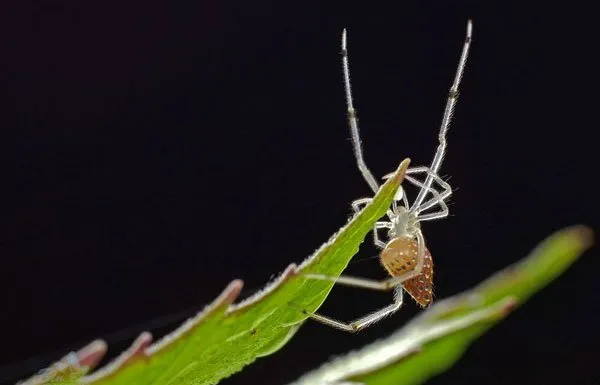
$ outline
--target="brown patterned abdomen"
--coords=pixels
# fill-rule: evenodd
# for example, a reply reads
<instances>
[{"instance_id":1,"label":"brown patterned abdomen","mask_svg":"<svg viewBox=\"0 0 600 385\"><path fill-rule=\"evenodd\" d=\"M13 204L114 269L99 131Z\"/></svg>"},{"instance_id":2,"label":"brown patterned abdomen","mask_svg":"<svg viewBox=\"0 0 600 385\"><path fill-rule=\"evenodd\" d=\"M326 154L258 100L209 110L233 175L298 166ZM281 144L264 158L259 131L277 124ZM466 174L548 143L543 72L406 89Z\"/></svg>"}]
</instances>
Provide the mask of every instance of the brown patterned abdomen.
<instances>
[{"instance_id":1,"label":"brown patterned abdomen","mask_svg":"<svg viewBox=\"0 0 600 385\"><path fill-rule=\"evenodd\" d=\"M418 250L418 244L416 240L408 236L401 236L390 241L380 255L380 261L389 274L394 277L402 275L404 273L414 270L417 264ZM425 247L423 266L419 275L402 283L404 288L421 307L426 307L432 302L433 292L433 265L431 255L428 249Z\"/></svg>"}]
</instances>

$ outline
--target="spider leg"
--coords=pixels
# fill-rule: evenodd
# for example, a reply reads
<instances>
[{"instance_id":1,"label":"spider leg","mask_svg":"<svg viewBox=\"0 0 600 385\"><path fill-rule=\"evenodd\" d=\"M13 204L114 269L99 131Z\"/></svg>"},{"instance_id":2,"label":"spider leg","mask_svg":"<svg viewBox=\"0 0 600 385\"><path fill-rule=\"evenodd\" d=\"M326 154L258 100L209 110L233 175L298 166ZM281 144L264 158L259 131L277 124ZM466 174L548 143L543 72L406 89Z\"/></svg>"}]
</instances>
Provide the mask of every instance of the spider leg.
<instances>
[{"instance_id":1,"label":"spider leg","mask_svg":"<svg viewBox=\"0 0 600 385\"><path fill-rule=\"evenodd\" d=\"M429 209L437 205L441 205L441 211L430 213L424 215L418 216L419 221L422 221L438 219L448 216L449 212L448 208L444 200L448 198L452 193L452 189L450 185L427 167L422 166L408 169L406 174L426 173L443 188L441 193L431 186L427 186L423 183L407 175L404 178L421 189L421 191L430 192L435 196L419 206L414 205L410 209L411 212L421 212ZM393 174L388 174L383 177L384 180L390 178Z\"/></svg>"},{"instance_id":2,"label":"spider leg","mask_svg":"<svg viewBox=\"0 0 600 385\"><path fill-rule=\"evenodd\" d=\"M427 214L419 216L418 219L420 221L425 221L441 219L446 217L449 215L449 211L447 205L444 204L444 207L442 211Z\"/></svg>"},{"instance_id":3,"label":"spider leg","mask_svg":"<svg viewBox=\"0 0 600 385\"><path fill-rule=\"evenodd\" d=\"M404 204L404 207L408 210L410 209L410 205L408 201L407 195L403 192L402 196L402 200ZM400 189L399 187L397 194L399 193Z\"/></svg>"},{"instance_id":4,"label":"spider leg","mask_svg":"<svg viewBox=\"0 0 600 385\"><path fill-rule=\"evenodd\" d=\"M392 225L388 222L376 222L375 226L373 230L374 243L377 247L382 248L386 247L386 243L380 240L378 233L378 229L382 229L384 228L389 229ZM351 204L353 209L355 213L359 213L363 209L365 205L369 204L372 200L372 198L361 198L356 200ZM388 216L391 214L388 212Z\"/></svg>"},{"instance_id":5,"label":"spider leg","mask_svg":"<svg viewBox=\"0 0 600 385\"><path fill-rule=\"evenodd\" d=\"M438 136L438 146L432 162L430 168L433 174L437 174L445 154L447 145L446 135L450 125L455 105L457 101L459 92L459 87L465 67L471 43L472 35L472 24L470 20L468 21L466 35L458 65L452 85L449 92L445 109ZM425 198L427 191L426 189L421 189L413 205L419 207ZM428 174L425 181L425 186L430 187L434 179L432 174Z\"/></svg>"},{"instance_id":6,"label":"spider leg","mask_svg":"<svg viewBox=\"0 0 600 385\"><path fill-rule=\"evenodd\" d=\"M375 194L379 190L379 186L375 178L367 166L363 156L359 131L357 113L353 105L353 101L351 89L350 78L347 44L346 30L344 29L342 36L342 46L341 48L344 84L347 106L348 121L351 133L353 148L358 167L364 178Z\"/></svg>"},{"instance_id":7,"label":"spider leg","mask_svg":"<svg viewBox=\"0 0 600 385\"><path fill-rule=\"evenodd\" d=\"M433 180L439 184L442 189L441 193L437 194L441 196L441 200L447 199L453 193L451 186L445 181L430 169L427 167L423 166L421 167L417 167L407 170L407 174L427 173ZM439 203L440 198L435 196L438 191L430 186L426 189L434 194L434 198L430 199L430 200L423 203L418 207L414 207L413 210L417 210L421 212L426 210L434 206ZM420 187L424 188L423 184L419 184Z\"/></svg>"},{"instance_id":8,"label":"spider leg","mask_svg":"<svg viewBox=\"0 0 600 385\"><path fill-rule=\"evenodd\" d=\"M403 288L401 284L406 281L419 275L423 267L425 247L424 243L424 239L420 231L417 233L418 247L418 260L414 270L405 273L398 276L380 281L364 278L345 276L335 277L319 274L304 274L305 278L321 280L329 280L344 285L375 290L386 291L394 289L394 302L387 306L374 312L348 323L343 322L317 313L311 313L304 311L311 319L329 326L348 332L356 332L369 326L392 314L401 308L403 301Z\"/></svg>"},{"instance_id":9,"label":"spider leg","mask_svg":"<svg viewBox=\"0 0 600 385\"><path fill-rule=\"evenodd\" d=\"M362 209L374 199L372 198L359 198L351 203L352 209L353 207L354 212L358 214ZM387 215L390 219L394 217L395 215L393 210L387 210ZM395 208L395 201L394 203L394 210ZM398 189L401 190L401 187Z\"/></svg>"},{"instance_id":10,"label":"spider leg","mask_svg":"<svg viewBox=\"0 0 600 385\"><path fill-rule=\"evenodd\" d=\"M417 218L420 221L432 220L441 218L445 217L449 214L449 210L447 205L444 201L445 197L450 196L451 190L446 190L441 194L435 189L431 187L427 187L421 182L409 176L404 177L410 182L423 189L426 189L434 195L434 198L433 198L425 204L420 207L413 206L411 211L415 210L418 214L422 211L430 208L438 204L441 208L441 211L429 213L428 214L418 215Z\"/></svg>"},{"instance_id":11,"label":"spider leg","mask_svg":"<svg viewBox=\"0 0 600 385\"><path fill-rule=\"evenodd\" d=\"M303 274L304 278L310 279L331 281L342 285L380 291L389 291L400 285L404 282L417 276L420 275L424 263L425 247L424 239L420 230L416 233L418 244L418 250L417 263L414 269L393 277L381 280L360 277L348 276L343 275L338 277L314 273Z\"/></svg>"},{"instance_id":12,"label":"spider leg","mask_svg":"<svg viewBox=\"0 0 600 385\"><path fill-rule=\"evenodd\" d=\"M439 204L442 208L442 212L446 212L447 217L447 207L443 201L449 197L453 192L450 185L427 167L422 166L408 169L406 175L411 174L426 173L433 178L433 180L439 184L443 190L440 194L437 189L431 186L427 187L424 183L419 181L412 177L408 176L405 177L409 182L427 192L431 192L434 196L433 198L418 206L409 207L408 201L405 203L405 207L409 208L412 213L416 211L421 212L427 210ZM384 175L383 179L388 179L394 174L392 173ZM404 196L405 201L406 196Z\"/></svg>"},{"instance_id":13,"label":"spider leg","mask_svg":"<svg viewBox=\"0 0 600 385\"><path fill-rule=\"evenodd\" d=\"M352 202L351 205L355 213L359 213L364 207L365 206L369 204L373 199L371 198L361 198Z\"/></svg>"},{"instance_id":14,"label":"spider leg","mask_svg":"<svg viewBox=\"0 0 600 385\"><path fill-rule=\"evenodd\" d=\"M394 293L394 301L393 303L374 312L366 315L348 323L315 313L310 313L306 311L302 311L310 318L320 323L345 331L353 333L361 330L396 312L402 307L403 301L403 289L401 286L397 286Z\"/></svg>"},{"instance_id":15,"label":"spider leg","mask_svg":"<svg viewBox=\"0 0 600 385\"><path fill-rule=\"evenodd\" d=\"M393 226L390 222L376 222L373 230L374 244L378 247L382 249L385 248L386 244L385 242L381 241L378 235L378 230L381 229L389 229Z\"/></svg>"},{"instance_id":16,"label":"spider leg","mask_svg":"<svg viewBox=\"0 0 600 385\"><path fill-rule=\"evenodd\" d=\"M419 206L415 206L410 210L413 212L420 212L432 207L436 204L442 202L450 195L445 190L442 194L435 188L430 186L430 187L425 186L424 182L422 182L415 178L410 175L407 180L416 186L426 190L431 193L435 197L430 200L434 204L430 204L424 208L424 205Z\"/></svg>"}]
</instances>

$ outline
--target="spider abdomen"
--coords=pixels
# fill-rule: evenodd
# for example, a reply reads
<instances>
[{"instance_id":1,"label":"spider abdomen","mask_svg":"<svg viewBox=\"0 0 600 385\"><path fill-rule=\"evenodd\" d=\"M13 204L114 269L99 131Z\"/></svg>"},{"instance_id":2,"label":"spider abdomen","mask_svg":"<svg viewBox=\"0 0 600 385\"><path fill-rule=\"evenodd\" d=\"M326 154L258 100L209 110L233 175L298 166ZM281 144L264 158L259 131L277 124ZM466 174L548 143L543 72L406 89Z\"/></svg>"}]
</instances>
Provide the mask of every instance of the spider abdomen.
<instances>
[{"instance_id":1,"label":"spider abdomen","mask_svg":"<svg viewBox=\"0 0 600 385\"><path fill-rule=\"evenodd\" d=\"M402 236L393 239L388 243L380 255L380 261L383 266L389 273L393 277L399 276L407 272L414 270L417 264L418 250L418 244L416 240L409 236ZM423 266L419 275L402 283L403 287L420 306L425 307L431 303L433 294L433 265L431 255L428 249L425 247Z\"/></svg>"}]
</instances>

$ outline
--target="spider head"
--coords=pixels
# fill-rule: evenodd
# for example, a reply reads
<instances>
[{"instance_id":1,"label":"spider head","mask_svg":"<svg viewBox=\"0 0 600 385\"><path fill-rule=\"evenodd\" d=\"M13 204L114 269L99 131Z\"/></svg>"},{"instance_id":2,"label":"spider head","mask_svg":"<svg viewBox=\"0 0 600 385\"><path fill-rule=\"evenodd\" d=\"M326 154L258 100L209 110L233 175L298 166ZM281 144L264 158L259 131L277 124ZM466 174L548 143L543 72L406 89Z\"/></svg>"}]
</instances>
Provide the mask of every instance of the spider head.
<instances>
[{"instance_id":1,"label":"spider head","mask_svg":"<svg viewBox=\"0 0 600 385\"><path fill-rule=\"evenodd\" d=\"M396 238L400 236L407 235L413 237L420 231L420 224L415 213L411 213L406 207L402 206L398 206L394 211L394 216L391 220L392 225L388 233L390 239Z\"/></svg>"}]
</instances>

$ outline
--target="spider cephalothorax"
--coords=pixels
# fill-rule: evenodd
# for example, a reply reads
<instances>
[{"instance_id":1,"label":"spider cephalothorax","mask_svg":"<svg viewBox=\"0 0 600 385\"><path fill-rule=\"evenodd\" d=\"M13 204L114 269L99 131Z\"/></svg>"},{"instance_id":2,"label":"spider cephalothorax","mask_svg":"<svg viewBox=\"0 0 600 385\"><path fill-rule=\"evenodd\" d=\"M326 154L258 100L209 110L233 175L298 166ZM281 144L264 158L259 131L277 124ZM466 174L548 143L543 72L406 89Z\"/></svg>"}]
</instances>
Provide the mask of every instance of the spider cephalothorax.
<instances>
[{"instance_id":1,"label":"spider cephalothorax","mask_svg":"<svg viewBox=\"0 0 600 385\"><path fill-rule=\"evenodd\" d=\"M394 209L393 214L390 219L390 228L388 232L388 238L392 239L399 236L403 234L407 234L411 236L415 236L420 230L420 223L418 217L404 206L399 206Z\"/></svg>"}]
</instances>

